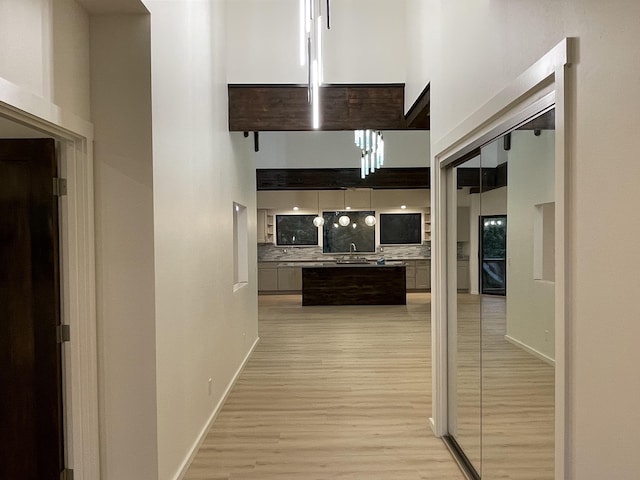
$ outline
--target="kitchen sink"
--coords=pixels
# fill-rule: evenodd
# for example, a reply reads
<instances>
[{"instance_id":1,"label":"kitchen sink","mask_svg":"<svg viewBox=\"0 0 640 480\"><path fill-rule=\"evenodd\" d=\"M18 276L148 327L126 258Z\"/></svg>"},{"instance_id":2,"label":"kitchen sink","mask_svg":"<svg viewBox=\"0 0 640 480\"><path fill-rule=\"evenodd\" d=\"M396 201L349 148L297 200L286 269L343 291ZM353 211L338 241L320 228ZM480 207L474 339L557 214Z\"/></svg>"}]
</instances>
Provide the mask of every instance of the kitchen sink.
<instances>
[{"instance_id":1,"label":"kitchen sink","mask_svg":"<svg viewBox=\"0 0 640 480\"><path fill-rule=\"evenodd\" d=\"M362 257L345 257L347 258L343 258L336 260L337 265L338 264L368 264L369 262L368 258Z\"/></svg>"}]
</instances>

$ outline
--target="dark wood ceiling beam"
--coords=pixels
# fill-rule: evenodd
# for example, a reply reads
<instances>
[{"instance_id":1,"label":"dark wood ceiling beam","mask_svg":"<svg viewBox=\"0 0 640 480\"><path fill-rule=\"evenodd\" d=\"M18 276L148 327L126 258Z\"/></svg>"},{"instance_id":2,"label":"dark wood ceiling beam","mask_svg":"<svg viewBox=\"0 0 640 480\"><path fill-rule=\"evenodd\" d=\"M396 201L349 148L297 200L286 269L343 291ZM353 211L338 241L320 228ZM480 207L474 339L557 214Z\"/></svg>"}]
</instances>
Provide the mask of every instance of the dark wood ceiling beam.
<instances>
[{"instance_id":1,"label":"dark wood ceiling beam","mask_svg":"<svg viewBox=\"0 0 640 480\"><path fill-rule=\"evenodd\" d=\"M401 189L429 188L430 182L429 167L423 168L382 168L362 179L358 168L299 169L256 169L257 191L270 190L334 190L348 188Z\"/></svg>"},{"instance_id":2,"label":"dark wood ceiling beam","mask_svg":"<svg viewBox=\"0 0 640 480\"><path fill-rule=\"evenodd\" d=\"M402 130L407 128L403 113L404 107L404 84L354 84L342 85L322 85L320 94L321 102L321 130L352 130L361 129ZM229 105L229 131L312 131L311 116L311 107L307 99L307 85L257 85L231 84L228 87Z\"/></svg>"},{"instance_id":3,"label":"dark wood ceiling beam","mask_svg":"<svg viewBox=\"0 0 640 480\"><path fill-rule=\"evenodd\" d=\"M403 189L430 188L430 169L426 167L389 168L385 167L361 179L359 168L316 168L256 169L257 190L336 190L348 188ZM457 168L457 188L471 187L471 193L485 192L502 187L507 186L507 162L493 168Z\"/></svg>"},{"instance_id":4,"label":"dark wood ceiling beam","mask_svg":"<svg viewBox=\"0 0 640 480\"><path fill-rule=\"evenodd\" d=\"M430 130L430 84L428 84L418 97L405 116L407 128L412 129Z\"/></svg>"}]
</instances>

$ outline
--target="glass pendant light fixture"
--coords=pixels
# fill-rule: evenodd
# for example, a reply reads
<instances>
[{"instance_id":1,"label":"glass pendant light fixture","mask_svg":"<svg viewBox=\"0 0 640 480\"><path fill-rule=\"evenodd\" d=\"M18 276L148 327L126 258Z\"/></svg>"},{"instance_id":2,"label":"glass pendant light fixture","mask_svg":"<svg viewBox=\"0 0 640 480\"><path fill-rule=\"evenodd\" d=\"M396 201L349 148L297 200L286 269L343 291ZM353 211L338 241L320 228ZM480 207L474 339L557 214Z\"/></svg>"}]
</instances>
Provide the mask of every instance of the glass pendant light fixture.
<instances>
[{"instance_id":1,"label":"glass pendant light fixture","mask_svg":"<svg viewBox=\"0 0 640 480\"><path fill-rule=\"evenodd\" d=\"M319 190L317 193L317 212L318 212L317 216L313 219L313 223L315 227L320 227L324 225L325 221L320 211L319 194L320 196Z\"/></svg>"},{"instance_id":2,"label":"glass pendant light fixture","mask_svg":"<svg viewBox=\"0 0 640 480\"><path fill-rule=\"evenodd\" d=\"M384 139L381 131L377 130L378 131L368 130L358 130L354 131L354 141L357 147L361 149L361 178L364 179L368 174L373 173L384 165Z\"/></svg>"},{"instance_id":3,"label":"glass pendant light fixture","mask_svg":"<svg viewBox=\"0 0 640 480\"><path fill-rule=\"evenodd\" d=\"M367 215L364 220L366 225L370 227L374 226L376 223L376 219L375 215ZM369 210L372 210L372 189L369 189Z\"/></svg>"},{"instance_id":4,"label":"glass pendant light fixture","mask_svg":"<svg viewBox=\"0 0 640 480\"><path fill-rule=\"evenodd\" d=\"M351 223L350 219L347 215L343 215L339 217L338 222L340 225L344 227L349 225Z\"/></svg>"},{"instance_id":5,"label":"glass pendant light fixture","mask_svg":"<svg viewBox=\"0 0 640 480\"><path fill-rule=\"evenodd\" d=\"M299 44L300 66L307 66L308 88L308 100L311 106L311 121L313 129L318 129L320 125L320 87L323 81L322 33L323 25L323 18L327 18L327 29L330 29L330 0L326 0L326 6L323 13L322 0L299 0Z\"/></svg>"}]
</instances>

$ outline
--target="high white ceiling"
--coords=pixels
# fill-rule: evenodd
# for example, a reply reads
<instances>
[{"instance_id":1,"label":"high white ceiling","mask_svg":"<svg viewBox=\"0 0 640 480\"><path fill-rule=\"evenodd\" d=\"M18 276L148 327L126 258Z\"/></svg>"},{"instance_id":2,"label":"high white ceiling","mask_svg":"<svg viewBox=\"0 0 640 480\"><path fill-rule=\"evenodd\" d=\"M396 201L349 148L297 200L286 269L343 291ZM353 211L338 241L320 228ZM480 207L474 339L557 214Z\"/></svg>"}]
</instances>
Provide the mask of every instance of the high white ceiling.
<instances>
[{"instance_id":1,"label":"high white ceiling","mask_svg":"<svg viewBox=\"0 0 640 480\"><path fill-rule=\"evenodd\" d=\"M149 12L140 0L75 0L81 5L91 14L116 14L120 13L125 14L144 14Z\"/></svg>"}]
</instances>

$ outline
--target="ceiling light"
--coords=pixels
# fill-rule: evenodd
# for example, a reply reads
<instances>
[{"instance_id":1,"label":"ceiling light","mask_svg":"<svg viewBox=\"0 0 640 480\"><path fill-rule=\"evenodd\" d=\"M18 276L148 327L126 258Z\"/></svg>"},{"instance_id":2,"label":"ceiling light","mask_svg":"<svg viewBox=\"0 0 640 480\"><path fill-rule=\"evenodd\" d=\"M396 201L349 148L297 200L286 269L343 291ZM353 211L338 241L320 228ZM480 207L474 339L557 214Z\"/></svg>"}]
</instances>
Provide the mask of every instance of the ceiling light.
<instances>
[{"instance_id":1,"label":"ceiling light","mask_svg":"<svg viewBox=\"0 0 640 480\"><path fill-rule=\"evenodd\" d=\"M319 227L323 226L325 222L323 217L318 215L313 220L313 222L314 226Z\"/></svg>"},{"instance_id":2,"label":"ceiling light","mask_svg":"<svg viewBox=\"0 0 640 480\"><path fill-rule=\"evenodd\" d=\"M307 66L308 101L311 105L311 122L314 129L318 129L320 125L320 87L323 82L323 59L322 44L323 0L299 0L299 58L301 66ZM330 29L330 0L326 0L325 10L327 19L326 29Z\"/></svg>"},{"instance_id":3,"label":"ceiling light","mask_svg":"<svg viewBox=\"0 0 640 480\"><path fill-rule=\"evenodd\" d=\"M365 224L370 227L375 225L376 223L376 217L372 215L369 215L365 217Z\"/></svg>"},{"instance_id":4,"label":"ceiling light","mask_svg":"<svg viewBox=\"0 0 640 480\"><path fill-rule=\"evenodd\" d=\"M350 219L347 215L343 215L339 217L338 222L342 227L347 226L351 223Z\"/></svg>"},{"instance_id":5,"label":"ceiling light","mask_svg":"<svg viewBox=\"0 0 640 480\"><path fill-rule=\"evenodd\" d=\"M357 147L361 149L361 178L364 179L369 173L373 173L384 165L384 140L381 131L365 130L356 130L354 133L354 141Z\"/></svg>"},{"instance_id":6,"label":"ceiling light","mask_svg":"<svg viewBox=\"0 0 640 480\"><path fill-rule=\"evenodd\" d=\"M294 211L298 211L299 209L299 207L295 206L293 208Z\"/></svg>"},{"instance_id":7,"label":"ceiling light","mask_svg":"<svg viewBox=\"0 0 640 480\"><path fill-rule=\"evenodd\" d=\"M401 205L400 208L402 209L406 209L407 208L406 205Z\"/></svg>"}]
</instances>

